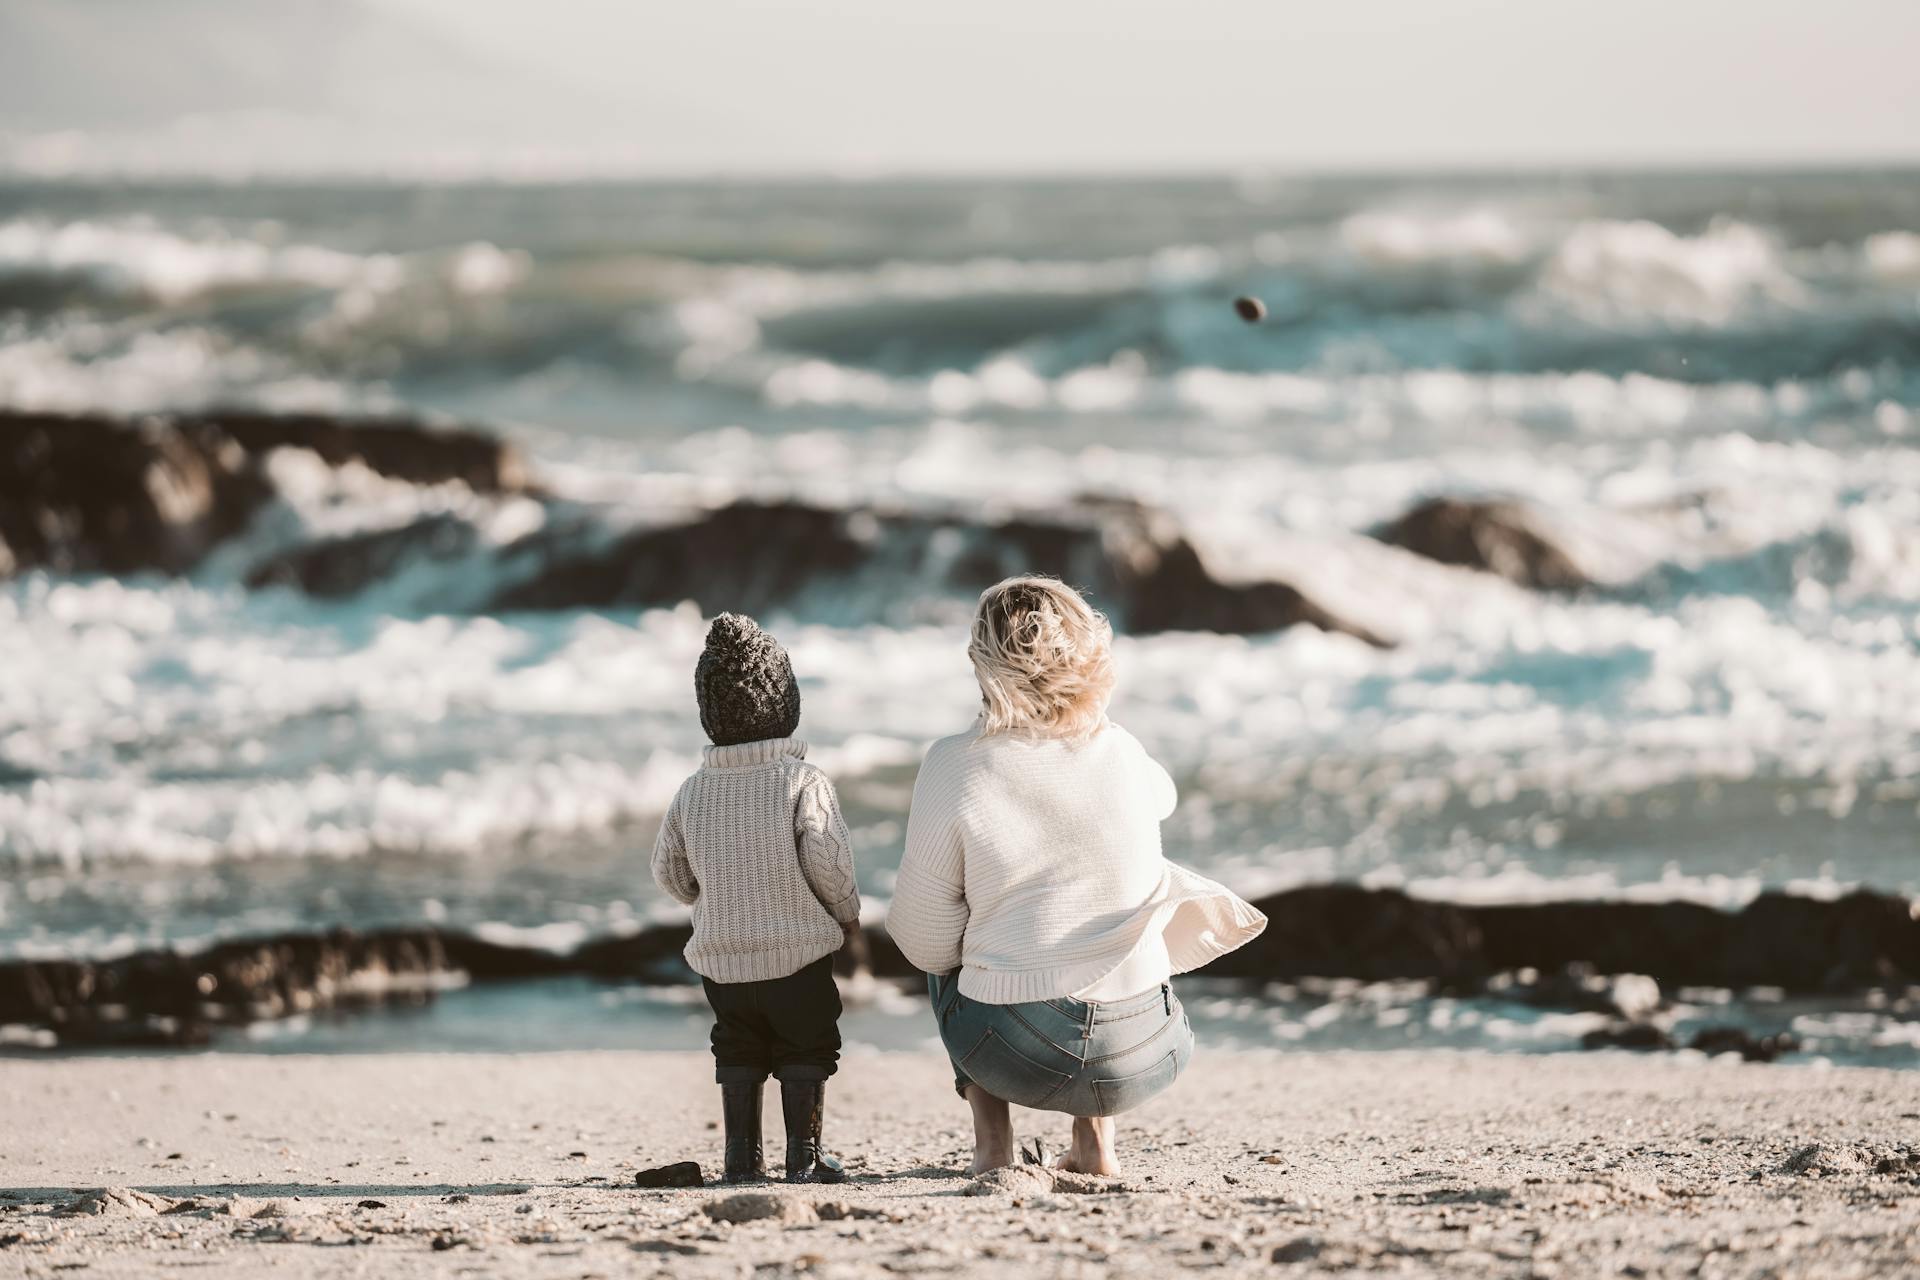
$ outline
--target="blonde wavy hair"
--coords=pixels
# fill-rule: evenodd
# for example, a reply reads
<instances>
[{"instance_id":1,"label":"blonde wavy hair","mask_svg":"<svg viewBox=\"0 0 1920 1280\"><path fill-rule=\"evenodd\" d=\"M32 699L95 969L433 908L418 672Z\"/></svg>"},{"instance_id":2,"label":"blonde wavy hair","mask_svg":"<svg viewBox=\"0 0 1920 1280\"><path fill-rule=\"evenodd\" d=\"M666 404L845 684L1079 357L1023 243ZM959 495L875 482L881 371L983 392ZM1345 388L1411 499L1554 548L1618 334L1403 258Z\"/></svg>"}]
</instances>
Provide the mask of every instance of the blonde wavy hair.
<instances>
[{"instance_id":1,"label":"blonde wavy hair","mask_svg":"<svg viewBox=\"0 0 1920 1280\"><path fill-rule=\"evenodd\" d=\"M1115 682L1109 622L1072 588L1051 577L1027 576L1006 579L981 593L967 649L983 695L982 724L986 734L1019 731L1069 739L1087 739L1100 728Z\"/></svg>"}]
</instances>

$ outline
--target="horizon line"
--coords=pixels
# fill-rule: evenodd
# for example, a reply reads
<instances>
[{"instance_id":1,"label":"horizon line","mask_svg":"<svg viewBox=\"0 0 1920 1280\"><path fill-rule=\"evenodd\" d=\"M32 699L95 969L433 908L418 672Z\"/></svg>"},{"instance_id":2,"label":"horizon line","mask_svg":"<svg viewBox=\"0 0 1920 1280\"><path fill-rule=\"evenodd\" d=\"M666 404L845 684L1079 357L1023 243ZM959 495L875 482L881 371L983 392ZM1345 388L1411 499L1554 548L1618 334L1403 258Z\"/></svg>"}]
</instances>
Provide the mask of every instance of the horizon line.
<instances>
[{"instance_id":1,"label":"horizon line","mask_svg":"<svg viewBox=\"0 0 1920 1280\"><path fill-rule=\"evenodd\" d=\"M1752 157L1661 157L1465 159L1168 164L1074 168L1035 165L923 167L906 165L706 168L612 164L561 166L546 171L535 165L308 166L204 169L185 166L76 165L69 167L22 165L0 157L0 183L161 185L186 182L216 185L491 185L510 186L731 184L738 185L845 185L1166 181L1217 181L1240 183L1274 180L1672 175L1711 177L1920 173L1920 152L1904 155L1883 154Z\"/></svg>"}]
</instances>

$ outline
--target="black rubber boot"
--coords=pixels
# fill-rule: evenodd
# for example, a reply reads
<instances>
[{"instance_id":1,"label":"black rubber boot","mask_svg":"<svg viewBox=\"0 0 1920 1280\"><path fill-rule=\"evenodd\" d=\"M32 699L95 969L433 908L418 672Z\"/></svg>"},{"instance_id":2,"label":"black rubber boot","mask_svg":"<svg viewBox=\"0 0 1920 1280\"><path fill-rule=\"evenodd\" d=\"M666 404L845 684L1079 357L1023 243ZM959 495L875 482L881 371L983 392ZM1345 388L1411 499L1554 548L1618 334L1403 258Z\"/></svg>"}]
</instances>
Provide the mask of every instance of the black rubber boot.
<instances>
[{"instance_id":1,"label":"black rubber boot","mask_svg":"<svg viewBox=\"0 0 1920 1280\"><path fill-rule=\"evenodd\" d=\"M722 1084L723 1117L725 1140L723 1181L732 1184L767 1180L762 1141L763 1081L750 1084Z\"/></svg>"},{"instance_id":2,"label":"black rubber boot","mask_svg":"<svg viewBox=\"0 0 1920 1280\"><path fill-rule=\"evenodd\" d=\"M823 1121L825 1080L781 1081L783 1111L787 1134L786 1175L789 1183L839 1183L846 1181L847 1175L841 1163L824 1150L821 1139Z\"/></svg>"}]
</instances>

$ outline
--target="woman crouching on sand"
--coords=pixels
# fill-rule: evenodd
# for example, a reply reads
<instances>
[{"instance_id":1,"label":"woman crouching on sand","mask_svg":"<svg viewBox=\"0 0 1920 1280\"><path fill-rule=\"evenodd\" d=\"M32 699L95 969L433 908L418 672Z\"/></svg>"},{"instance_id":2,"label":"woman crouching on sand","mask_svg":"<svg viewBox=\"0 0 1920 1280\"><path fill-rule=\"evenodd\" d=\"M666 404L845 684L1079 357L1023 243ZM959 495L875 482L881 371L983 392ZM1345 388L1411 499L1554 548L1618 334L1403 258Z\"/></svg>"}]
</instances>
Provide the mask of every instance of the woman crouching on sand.
<instances>
[{"instance_id":1,"label":"woman crouching on sand","mask_svg":"<svg viewBox=\"0 0 1920 1280\"><path fill-rule=\"evenodd\" d=\"M907 958L928 974L935 1018L975 1124L974 1173L1013 1163L1016 1148L1008 1104L1073 1115L1072 1142L1059 1167L1085 1173L1117 1175L1113 1116L1137 1106L1175 1082L1191 1058L1194 1036L1169 980L1245 943L1264 929L1266 917L1219 885L1165 861L1158 826L1176 808L1175 784L1129 733L1105 718L1114 683L1110 626L1076 591L1053 579L1023 576L990 587L980 598L968 649L984 704L972 729L934 743L917 778L888 930Z\"/></svg>"}]
</instances>

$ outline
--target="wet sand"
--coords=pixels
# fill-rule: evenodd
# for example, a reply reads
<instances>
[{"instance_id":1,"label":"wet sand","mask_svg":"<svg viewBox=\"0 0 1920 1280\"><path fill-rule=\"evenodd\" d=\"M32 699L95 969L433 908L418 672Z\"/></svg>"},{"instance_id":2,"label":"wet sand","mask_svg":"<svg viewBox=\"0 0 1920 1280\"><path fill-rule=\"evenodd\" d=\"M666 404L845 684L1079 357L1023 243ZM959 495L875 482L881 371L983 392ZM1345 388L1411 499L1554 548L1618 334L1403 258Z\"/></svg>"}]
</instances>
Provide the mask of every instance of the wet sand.
<instances>
[{"instance_id":1,"label":"wet sand","mask_svg":"<svg viewBox=\"0 0 1920 1280\"><path fill-rule=\"evenodd\" d=\"M635 1170L688 1158L718 1170L717 1096L704 1055L675 1053L314 1057L198 1056L0 1061L0 1275L50 1276L877 1276L892 1274L1160 1277L1189 1269L1270 1275L1328 1270L1457 1276L1909 1275L1920 1261L1920 1074L1605 1054L1536 1057L1433 1053L1299 1055L1204 1051L1177 1087L1121 1122L1127 1177L1050 1187L1045 1176L967 1179L967 1118L936 1055L853 1053L830 1090L828 1137L856 1176L844 1187L770 1187L728 1204L734 1189L635 1190ZM1016 1111L1022 1134L1064 1144L1063 1118ZM769 1088L770 1156L781 1153L776 1095Z\"/></svg>"}]
</instances>

